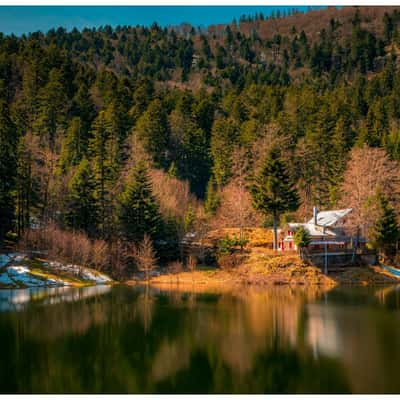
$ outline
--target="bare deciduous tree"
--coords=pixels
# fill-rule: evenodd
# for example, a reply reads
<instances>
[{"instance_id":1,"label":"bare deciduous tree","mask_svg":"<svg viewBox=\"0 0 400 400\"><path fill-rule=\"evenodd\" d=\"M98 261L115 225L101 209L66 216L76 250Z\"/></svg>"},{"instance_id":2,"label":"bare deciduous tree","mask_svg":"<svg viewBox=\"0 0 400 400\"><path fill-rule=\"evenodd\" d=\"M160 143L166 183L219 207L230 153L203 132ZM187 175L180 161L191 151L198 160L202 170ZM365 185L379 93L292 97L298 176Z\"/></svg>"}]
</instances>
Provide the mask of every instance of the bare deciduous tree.
<instances>
[{"instance_id":1,"label":"bare deciduous tree","mask_svg":"<svg viewBox=\"0 0 400 400\"><path fill-rule=\"evenodd\" d=\"M196 269L197 265L197 257L192 254L190 254L187 259L186 265L187 269L191 272L192 280L193 282L193 274Z\"/></svg>"},{"instance_id":2,"label":"bare deciduous tree","mask_svg":"<svg viewBox=\"0 0 400 400\"><path fill-rule=\"evenodd\" d=\"M236 227L240 228L240 238L243 239L243 231L246 226L257 226L261 221L261 215L253 208L251 196L247 188L248 170L248 163L244 149L239 149L234 152L232 159L233 171L234 175L229 184L222 189L220 206L214 219L213 224L218 227Z\"/></svg>"},{"instance_id":3,"label":"bare deciduous tree","mask_svg":"<svg viewBox=\"0 0 400 400\"><path fill-rule=\"evenodd\" d=\"M341 197L340 206L354 209L348 218L348 226L355 230L362 226L362 233L366 235L376 218L376 204L375 200L378 189L387 196L395 207L397 206L397 213L399 213L398 201L400 197L400 175L398 163L389 159L384 149L378 148L371 148L365 145L361 148L354 148L351 152L341 189Z\"/></svg>"},{"instance_id":4,"label":"bare deciduous tree","mask_svg":"<svg viewBox=\"0 0 400 400\"><path fill-rule=\"evenodd\" d=\"M146 280L149 280L150 273L155 267L157 262L157 258L154 250L152 241L149 235L145 234L142 242L135 248L135 252L134 256L137 266L140 271L144 272Z\"/></svg>"}]
</instances>

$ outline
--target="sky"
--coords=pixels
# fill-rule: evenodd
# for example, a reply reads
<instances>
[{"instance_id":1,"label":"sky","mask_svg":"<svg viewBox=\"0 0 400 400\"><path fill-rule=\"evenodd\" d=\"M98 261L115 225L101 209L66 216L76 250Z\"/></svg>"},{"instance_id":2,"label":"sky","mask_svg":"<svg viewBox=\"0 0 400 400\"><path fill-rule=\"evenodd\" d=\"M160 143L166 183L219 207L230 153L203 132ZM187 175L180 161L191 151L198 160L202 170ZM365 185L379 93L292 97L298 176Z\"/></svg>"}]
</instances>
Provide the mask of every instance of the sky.
<instances>
[{"instance_id":1,"label":"sky","mask_svg":"<svg viewBox=\"0 0 400 400\"><path fill-rule=\"evenodd\" d=\"M237 21L242 14L253 15L257 12L262 12L267 16L274 10L287 10L294 7L274 6L0 6L0 31L7 34L19 35L26 33L38 31L47 32L50 28L63 27L69 30L75 27L79 29L97 27L103 25L143 25L148 26L155 22L162 26L177 25L186 22L196 27L220 23L230 23L235 17ZM298 10L306 11L309 7L303 6L295 6Z\"/></svg>"}]
</instances>

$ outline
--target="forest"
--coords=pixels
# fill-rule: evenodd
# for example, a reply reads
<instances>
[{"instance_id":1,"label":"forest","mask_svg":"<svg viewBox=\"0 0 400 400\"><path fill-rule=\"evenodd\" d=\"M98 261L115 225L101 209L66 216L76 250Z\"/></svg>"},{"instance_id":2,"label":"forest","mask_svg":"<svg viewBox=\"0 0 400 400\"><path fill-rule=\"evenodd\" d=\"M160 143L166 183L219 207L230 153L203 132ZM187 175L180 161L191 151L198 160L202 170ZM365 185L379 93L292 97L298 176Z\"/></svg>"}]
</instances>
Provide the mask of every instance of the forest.
<instances>
[{"instance_id":1,"label":"forest","mask_svg":"<svg viewBox=\"0 0 400 400\"><path fill-rule=\"evenodd\" d=\"M277 14L244 16L230 24L198 28L187 25L164 28L155 23L151 26L107 26L67 31L61 28L19 36L0 34L0 241L5 246L18 240L33 248L52 248L55 254L111 271L116 277L124 277L134 266L129 248L154 245L154 256L162 263L182 258L180 243L189 232L200 235L216 226L272 226L309 217L312 209L353 208L351 226L362 230L370 241L392 256L397 250L400 183L400 84L399 61L400 37L400 7L330 7L302 13L295 9L284 15Z\"/></svg>"}]
</instances>

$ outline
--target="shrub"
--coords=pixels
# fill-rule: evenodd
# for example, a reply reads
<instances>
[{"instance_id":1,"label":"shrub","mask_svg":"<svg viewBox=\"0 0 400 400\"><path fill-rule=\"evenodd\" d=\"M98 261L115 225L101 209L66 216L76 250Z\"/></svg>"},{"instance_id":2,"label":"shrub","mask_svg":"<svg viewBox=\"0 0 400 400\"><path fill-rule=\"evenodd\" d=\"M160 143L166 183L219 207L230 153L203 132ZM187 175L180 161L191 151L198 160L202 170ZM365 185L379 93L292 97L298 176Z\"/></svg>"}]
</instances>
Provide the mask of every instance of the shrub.
<instances>
[{"instance_id":1,"label":"shrub","mask_svg":"<svg viewBox=\"0 0 400 400\"><path fill-rule=\"evenodd\" d=\"M79 232L63 231L54 225L50 225L39 229L27 230L23 233L17 247L23 251L32 251L41 252L51 259L59 260L84 266L88 266L110 274L116 279L121 279L127 276L126 270L129 266L126 262L125 251L125 247L120 241L108 243L103 240L91 240L86 234Z\"/></svg>"},{"instance_id":2,"label":"shrub","mask_svg":"<svg viewBox=\"0 0 400 400\"><path fill-rule=\"evenodd\" d=\"M233 253L235 252L237 247L240 247L241 251L243 248L248 242L248 240L243 238L243 239L239 238L235 236L231 238L229 236L225 236L225 237L219 240L217 247L217 252L218 256L228 255Z\"/></svg>"},{"instance_id":3,"label":"shrub","mask_svg":"<svg viewBox=\"0 0 400 400\"><path fill-rule=\"evenodd\" d=\"M244 255L236 253L232 253L234 254L226 254L219 257L218 258L218 264L221 269L225 269L227 270L232 269L236 267L242 263L244 261L245 257Z\"/></svg>"},{"instance_id":4,"label":"shrub","mask_svg":"<svg viewBox=\"0 0 400 400\"><path fill-rule=\"evenodd\" d=\"M194 272L197 266L197 257L192 254L190 254L187 259L186 266L189 271Z\"/></svg>"},{"instance_id":5,"label":"shrub","mask_svg":"<svg viewBox=\"0 0 400 400\"><path fill-rule=\"evenodd\" d=\"M150 276L150 272L154 269L157 262L157 260L154 249L153 244L149 235L145 234L143 240L136 249L134 256L136 262L137 268L141 271L145 273L146 280L148 280Z\"/></svg>"},{"instance_id":6,"label":"shrub","mask_svg":"<svg viewBox=\"0 0 400 400\"><path fill-rule=\"evenodd\" d=\"M182 262L178 261L174 261L170 263L169 263L167 268L169 273L176 274L177 274L183 271L183 266Z\"/></svg>"}]
</instances>

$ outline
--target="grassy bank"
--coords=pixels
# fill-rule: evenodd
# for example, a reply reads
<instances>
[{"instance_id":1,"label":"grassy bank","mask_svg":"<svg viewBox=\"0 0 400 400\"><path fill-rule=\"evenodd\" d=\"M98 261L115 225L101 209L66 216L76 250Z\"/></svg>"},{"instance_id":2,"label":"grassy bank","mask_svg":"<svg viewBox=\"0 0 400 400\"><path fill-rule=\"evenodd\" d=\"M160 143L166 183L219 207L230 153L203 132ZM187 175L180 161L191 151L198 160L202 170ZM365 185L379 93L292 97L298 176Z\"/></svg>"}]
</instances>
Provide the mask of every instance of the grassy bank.
<instances>
[{"instance_id":1,"label":"grassy bank","mask_svg":"<svg viewBox=\"0 0 400 400\"><path fill-rule=\"evenodd\" d=\"M29 257L22 253L2 254L2 261L0 271L0 289L7 288L17 289L21 288L38 287L58 287L62 286L77 287L83 287L98 284L108 284L113 282L110 278L92 269L71 264L66 264L37 257Z\"/></svg>"},{"instance_id":2,"label":"grassy bank","mask_svg":"<svg viewBox=\"0 0 400 400\"><path fill-rule=\"evenodd\" d=\"M397 278L390 275L378 267L351 267L325 275L320 268L308 265L295 253L287 254L277 253L272 250L272 233L270 229L256 228L249 228L244 231L245 236L248 241L243 252L243 261L237 266L233 268L225 268L200 266L194 271L180 271L169 272L161 269L157 275L152 277L150 281L151 285L194 285L204 287L209 287L244 284L255 285L293 285L316 286L334 286L340 284L368 285L391 284L396 284L400 282ZM202 245L210 249L216 249L221 238L239 236L239 229L231 228L211 231L202 241ZM132 284L145 282L140 277L127 282ZM199 247L199 243L192 241L192 247Z\"/></svg>"},{"instance_id":3,"label":"grassy bank","mask_svg":"<svg viewBox=\"0 0 400 400\"><path fill-rule=\"evenodd\" d=\"M356 285L370 285L399 284L400 280L386 273L380 267L352 267L326 275L317 267L304 265L300 260L293 256L284 257L270 257L270 260L254 264L246 263L231 270L222 270L217 268L201 267L197 270L192 272L186 271L175 273L160 273L160 275L152 277L149 282L153 285L176 285L185 286L189 285L204 288L217 288L228 286L245 284L262 286L285 285L317 286ZM141 284L146 282L138 278L127 282L129 284Z\"/></svg>"}]
</instances>

